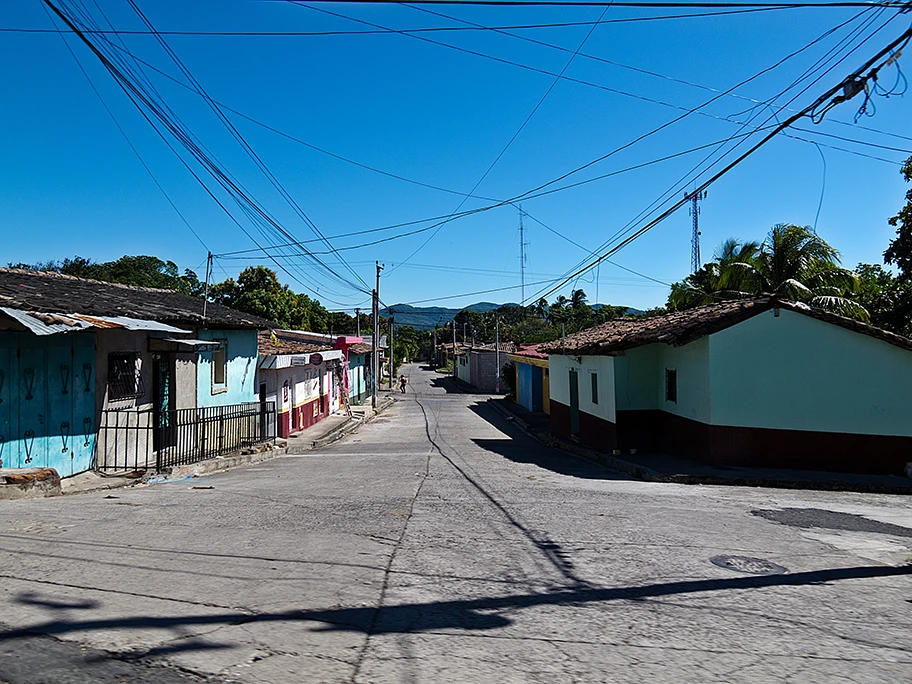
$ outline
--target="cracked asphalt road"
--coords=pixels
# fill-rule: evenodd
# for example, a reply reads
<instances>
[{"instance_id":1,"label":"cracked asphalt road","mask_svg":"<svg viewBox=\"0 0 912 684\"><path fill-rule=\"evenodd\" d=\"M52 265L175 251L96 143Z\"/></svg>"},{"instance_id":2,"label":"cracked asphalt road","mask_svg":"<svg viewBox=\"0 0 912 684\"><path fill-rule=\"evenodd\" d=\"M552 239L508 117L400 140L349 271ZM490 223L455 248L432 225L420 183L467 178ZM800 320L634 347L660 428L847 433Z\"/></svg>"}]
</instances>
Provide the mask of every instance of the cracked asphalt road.
<instances>
[{"instance_id":1,"label":"cracked asphalt road","mask_svg":"<svg viewBox=\"0 0 912 684\"><path fill-rule=\"evenodd\" d=\"M0 504L0 683L33 684L48 682L237 682L242 683L367 682L887 682L912 681L912 568L902 565L912 554L912 503L907 497L642 483L537 443L485 404L485 397L455 392L441 376L410 366L409 392L380 418L324 450L304 452L202 479L214 489L191 489L200 479L109 492ZM746 576L711 564L710 558L723 554L761 558L788 568L787 575ZM781 524L799 508L816 511L796 524ZM881 525L834 525L855 515ZM761 517L751 511L786 511Z\"/></svg>"}]
</instances>

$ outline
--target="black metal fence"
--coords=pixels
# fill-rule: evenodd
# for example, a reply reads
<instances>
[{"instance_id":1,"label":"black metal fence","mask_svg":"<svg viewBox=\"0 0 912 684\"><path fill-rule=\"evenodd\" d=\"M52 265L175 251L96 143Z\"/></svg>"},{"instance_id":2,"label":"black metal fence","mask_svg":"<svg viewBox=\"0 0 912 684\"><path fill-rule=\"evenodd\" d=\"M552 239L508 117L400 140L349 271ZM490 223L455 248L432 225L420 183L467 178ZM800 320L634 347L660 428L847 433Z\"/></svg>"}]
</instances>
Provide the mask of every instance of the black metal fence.
<instances>
[{"instance_id":1,"label":"black metal fence","mask_svg":"<svg viewBox=\"0 0 912 684\"><path fill-rule=\"evenodd\" d=\"M166 467L191 464L205 459L226 454L276 438L276 402L262 402L164 411L149 410L102 410L96 449L96 469L104 471L160 470Z\"/></svg>"}]
</instances>

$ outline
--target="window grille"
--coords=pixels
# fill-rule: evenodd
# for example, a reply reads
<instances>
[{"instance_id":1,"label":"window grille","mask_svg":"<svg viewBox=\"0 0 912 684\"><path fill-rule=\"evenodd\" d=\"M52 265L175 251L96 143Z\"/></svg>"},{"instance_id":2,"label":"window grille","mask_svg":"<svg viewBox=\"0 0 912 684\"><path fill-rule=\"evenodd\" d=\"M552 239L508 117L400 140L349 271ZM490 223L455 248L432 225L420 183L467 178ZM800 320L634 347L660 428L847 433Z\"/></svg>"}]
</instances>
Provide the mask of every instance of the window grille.
<instances>
[{"instance_id":1,"label":"window grille","mask_svg":"<svg viewBox=\"0 0 912 684\"><path fill-rule=\"evenodd\" d=\"M108 354L108 400L115 400L141 397L146 393L141 373L140 358L140 352L116 352Z\"/></svg>"},{"instance_id":2,"label":"window grille","mask_svg":"<svg viewBox=\"0 0 912 684\"><path fill-rule=\"evenodd\" d=\"M591 388L592 404L597 406L598 402L598 378L597 373L591 373Z\"/></svg>"}]
</instances>

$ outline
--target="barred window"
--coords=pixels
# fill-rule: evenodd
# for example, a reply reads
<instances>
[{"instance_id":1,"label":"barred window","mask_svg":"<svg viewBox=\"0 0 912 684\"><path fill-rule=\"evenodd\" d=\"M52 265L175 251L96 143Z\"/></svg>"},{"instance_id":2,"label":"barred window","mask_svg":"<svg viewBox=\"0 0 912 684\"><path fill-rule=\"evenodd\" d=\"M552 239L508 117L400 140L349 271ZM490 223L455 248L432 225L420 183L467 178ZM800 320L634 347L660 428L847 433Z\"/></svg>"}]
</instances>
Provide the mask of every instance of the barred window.
<instances>
[{"instance_id":1,"label":"barred window","mask_svg":"<svg viewBox=\"0 0 912 684\"><path fill-rule=\"evenodd\" d=\"M146 394L142 379L139 352L113 352L108 355L108 400L114 400L130 398L138 398Z\"/></svg>"}]
</instances>

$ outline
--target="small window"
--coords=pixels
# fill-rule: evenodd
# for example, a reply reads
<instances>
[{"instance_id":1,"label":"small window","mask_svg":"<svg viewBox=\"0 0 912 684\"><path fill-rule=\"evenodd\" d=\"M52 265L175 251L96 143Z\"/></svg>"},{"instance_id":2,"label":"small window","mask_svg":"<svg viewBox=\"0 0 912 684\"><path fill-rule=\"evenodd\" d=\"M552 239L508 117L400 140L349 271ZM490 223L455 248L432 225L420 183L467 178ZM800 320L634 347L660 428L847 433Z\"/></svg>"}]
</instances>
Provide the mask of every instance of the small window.
<instances>
[{"instance_id":1,"label":"small window","mask_svg":"<svg viewBox=\"0 0 912 684\"><path fill-rule=\"evenodd\" d=\"M144 395L145 391L140 370L140 354L136 352L116 352L108 354L108 400L115 400L140 397Z\"/></svg>"},{"instance_id":2,"label":"small window","mask_svg":"<svg viewBox=\"0 0 912 684\"><path fill-rule=\"evenodd\" d=\"M597 373L592 373L590 377L591 377L591 385L592 403L597 406L598 402L598 377Z\"/></svg>"},{"instance_id":3,"label":"small window","mask_svg":"<svg viewBox=\"0 0 912 684\"><path fill-rule=\"evenodd\" d=\"M227 390L227 340L216 340L219 344L218 348L212 352L212 393L214 393Z\"/></svg>"},{"instance_id":4,"label":"small window","mask_svg":"<svg viewBox=\"0 0 912 684\"><path fill-rule=\"evenodd\" d=\"M665 395L666 401L676 403L677 397L676 370L666 369L665 388Z\"/></svg>"}]
</instances>

